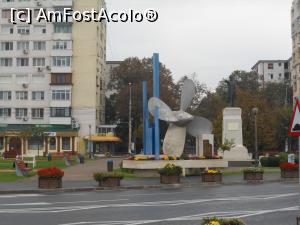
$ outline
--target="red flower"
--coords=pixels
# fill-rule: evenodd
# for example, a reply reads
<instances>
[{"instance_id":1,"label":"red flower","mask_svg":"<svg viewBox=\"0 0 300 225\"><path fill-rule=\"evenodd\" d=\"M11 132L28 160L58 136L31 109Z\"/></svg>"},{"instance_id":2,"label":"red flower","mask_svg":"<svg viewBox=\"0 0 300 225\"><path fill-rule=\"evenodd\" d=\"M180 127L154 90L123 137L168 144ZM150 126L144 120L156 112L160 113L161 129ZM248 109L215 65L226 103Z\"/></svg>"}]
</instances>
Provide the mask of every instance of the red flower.
<instances>
[{"instance_id":1,"label":"red flower","mask_svg":"<svg viewBox=\"0 0 300 225\"><path fill-rule=\"evenodd\" d=\"M295 170L299 168L299 165L295 163L291 163L285 162L286 163L281 163L279 167L281 168L279 169L286 170Z\"/></svg>"},{"instance_id":2,"label":"red flower","mask_svg":"<svg viewBox=\"0 0 300 225\"><path fill-rule=\"evenodd\" d=\"M52 168L47 168L39 169L37 173L38 173L38 176L42 177L55 178L59 178L64 176L64 171L60 169L55 167L50 167Z\"/></svg>"}]
</instances>

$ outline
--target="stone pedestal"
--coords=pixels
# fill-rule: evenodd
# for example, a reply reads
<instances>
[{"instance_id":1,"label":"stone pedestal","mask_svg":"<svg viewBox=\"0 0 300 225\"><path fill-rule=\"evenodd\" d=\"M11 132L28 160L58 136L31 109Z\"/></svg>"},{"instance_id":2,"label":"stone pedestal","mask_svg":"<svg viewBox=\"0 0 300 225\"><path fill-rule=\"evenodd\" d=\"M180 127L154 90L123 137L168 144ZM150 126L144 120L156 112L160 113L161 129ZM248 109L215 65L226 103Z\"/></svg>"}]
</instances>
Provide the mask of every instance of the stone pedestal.
<instances>
[{"instance_id":1,"label":"stone pedestal","mask_svg":"<svg viewBox=\"0 0 300 225\"><path fill-rule=\"evenodd\" d=\"M224 151L223 155L224 159L229 160L235 160L239 161L246 160L251 160L251 157L249 156L247 148L243 145L242 123L241 112L242 114L241 108L235 108L237 107L233 108L225 108L223 111L223 126L222 139L222 143L225 143L226 140L235 142L234 143L234 147L232 148L228 151Z\"/></svg>"}]
</instances>

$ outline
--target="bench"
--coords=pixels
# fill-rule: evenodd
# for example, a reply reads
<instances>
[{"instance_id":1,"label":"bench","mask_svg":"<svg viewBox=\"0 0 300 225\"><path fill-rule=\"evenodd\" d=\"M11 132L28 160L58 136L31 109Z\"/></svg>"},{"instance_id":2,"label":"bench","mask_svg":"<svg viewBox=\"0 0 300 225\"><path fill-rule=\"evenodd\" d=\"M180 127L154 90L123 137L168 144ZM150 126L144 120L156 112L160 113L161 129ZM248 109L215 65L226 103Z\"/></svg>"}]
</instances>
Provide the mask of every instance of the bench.
<instances>
[{"instance_id":1,"label":"bench","mask_svg":"<svg viewBox=\"0 0 300 225\"><path fill-rule=\"evenodd\" d=\"M27 168L25 162L22 160L16 160L15 163L16 175L19 176L28 176L28 175L31 170L30 168Z\"/></svg>"},{"instance_id":2,"label":"bench","mask_svg":"<svg viewBox=\"0 0 300 225\"><path fill-rule=\"evenodd\" d=\"M36 166L36 157L33 155L22 155L22 160L23 160L25 164L32 164L32 168L35 168Z\"/></svg>"}]
</instances>

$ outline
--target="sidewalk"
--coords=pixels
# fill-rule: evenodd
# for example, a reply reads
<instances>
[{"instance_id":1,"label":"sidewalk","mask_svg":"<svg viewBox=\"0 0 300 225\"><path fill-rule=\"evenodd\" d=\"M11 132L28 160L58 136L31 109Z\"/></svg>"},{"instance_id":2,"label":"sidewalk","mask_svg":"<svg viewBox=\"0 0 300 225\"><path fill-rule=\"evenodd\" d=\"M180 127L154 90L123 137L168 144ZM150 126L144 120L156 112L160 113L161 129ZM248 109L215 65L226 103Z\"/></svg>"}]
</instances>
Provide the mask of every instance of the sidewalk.
<instances>
[{"instance_id":1,"label":"sidewalk","mask_svg":"<svg viewBox=\"0 0 300 225\"><path fill-rule=\"evenodd\" d=\"M107 162L108 158L103 159L93 160L89 160L84 164L80 164L70 167L64 169L65 175L63 178L63 189L57 190L58 191L79 191L100 190L104 188L98 188L98 183L93 180L92 174L95 172L105 172L107 169ZM0 194L7 193L22 193L22 191L25 193L45 192L45 190L39 190L37 186L38 185L37 176L24 180L11 183L0 183ZM149 188L159 188L168 187L171 185L160 185L160 178L128 178L121 181L121 188L125 189L134 188L138 189ZM201 177L197 176L193 176L191 177L182 177L180 185L172 185L178 187L184 187L202 185L204 184L201 181ZM223 185L246 184L241 174L236 174L232 175L223 175ZM264 173L264 182L279 182L281 181L279 173ZM119 164L122 160L122 158L112 158L114 165L114 169L119 168Z\"/></svg>"}]
</instances>

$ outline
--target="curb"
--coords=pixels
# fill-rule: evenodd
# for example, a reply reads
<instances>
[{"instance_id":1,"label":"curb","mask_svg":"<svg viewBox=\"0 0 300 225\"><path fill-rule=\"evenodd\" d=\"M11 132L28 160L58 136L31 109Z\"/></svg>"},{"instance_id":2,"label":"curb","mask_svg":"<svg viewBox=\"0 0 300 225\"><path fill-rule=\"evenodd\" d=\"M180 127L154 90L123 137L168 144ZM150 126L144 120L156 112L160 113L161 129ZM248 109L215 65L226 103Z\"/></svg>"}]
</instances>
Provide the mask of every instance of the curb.
<instances>
[{"instance_id":1,"label":"curb","mask_svg":"<svg viewBox=\"0 0 300 225\"><path fill-rule=\"evenodd\" d=\"M286 181L280 179L276 180L272 180L256 183L248 183L245 181L240 181L224 183L214 183L216 182L208 183L198 183L190 184L192 183L170 184L166 184L148 185L122 186L113 188L109 187L110 188L104 187L86 187L72 188L50 189L36 189L14 190L0 190L0 195L11 194L29 194L52 193L62 193L81 192L104 191L127 190L133 190L156 189L175 189L186 188L199 187L222 186L247 185L259 185L267 183L298 183L298 179L296 180L290 180Z\"/></svg>"}]
</instances>

